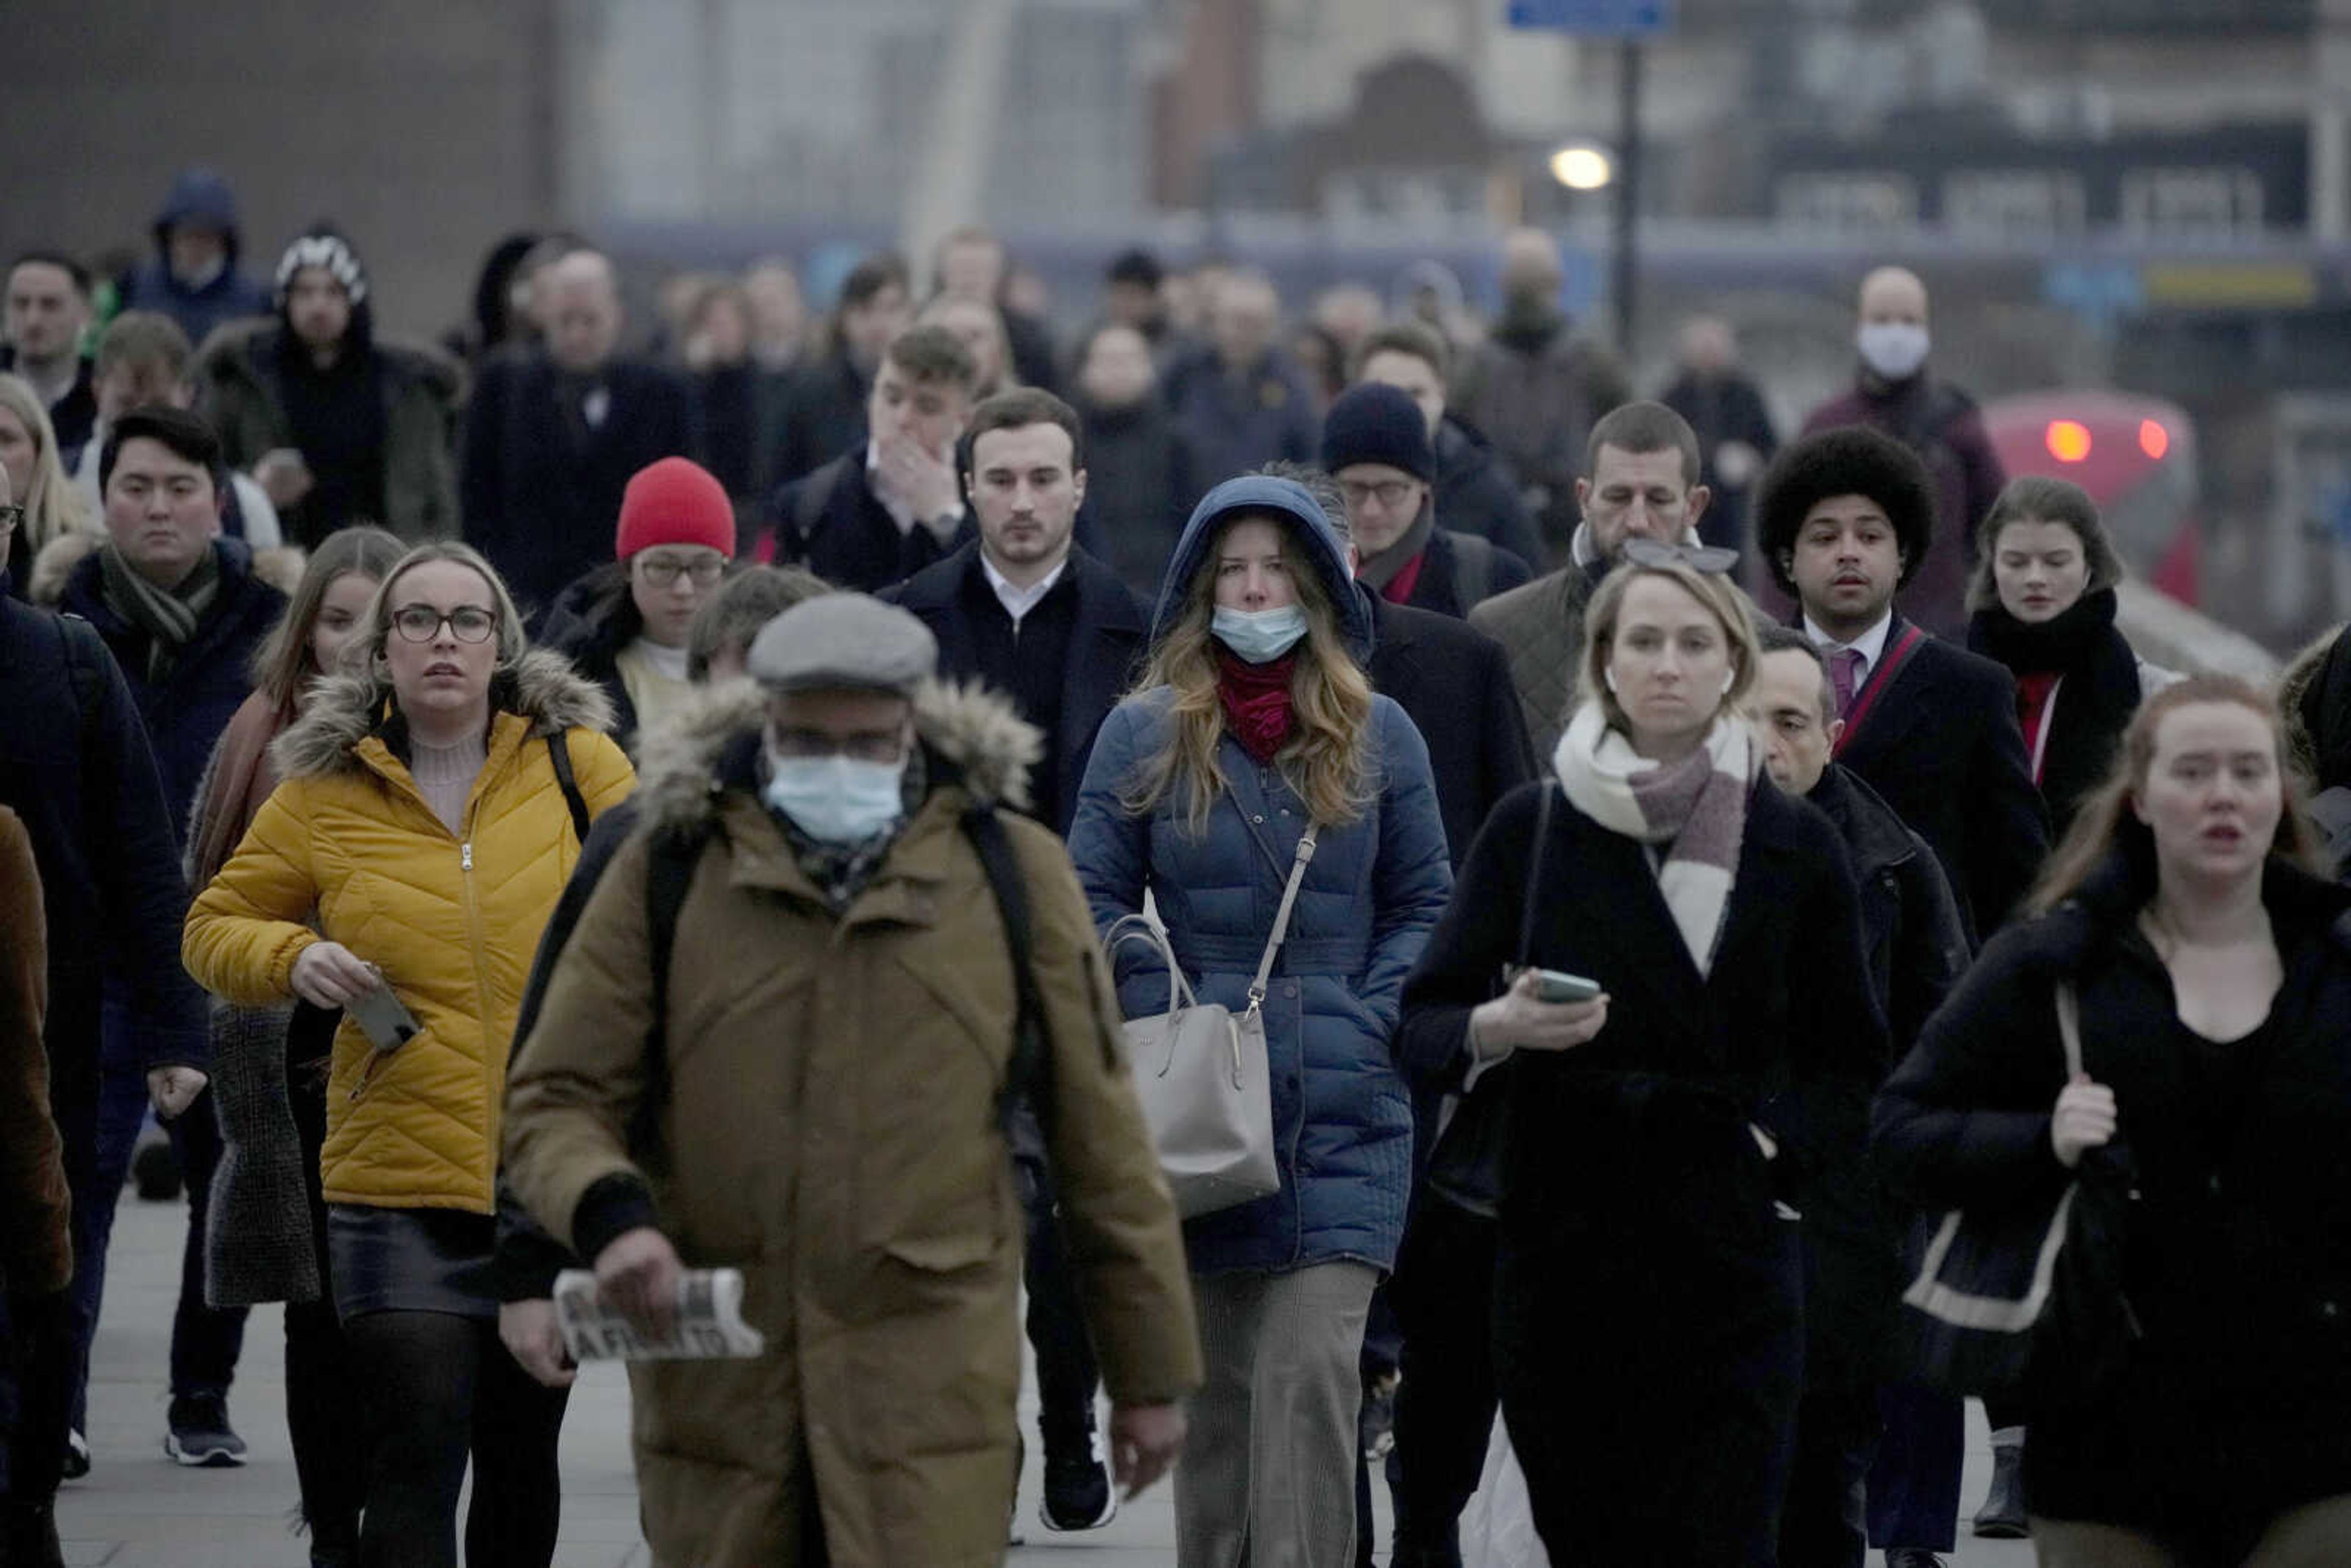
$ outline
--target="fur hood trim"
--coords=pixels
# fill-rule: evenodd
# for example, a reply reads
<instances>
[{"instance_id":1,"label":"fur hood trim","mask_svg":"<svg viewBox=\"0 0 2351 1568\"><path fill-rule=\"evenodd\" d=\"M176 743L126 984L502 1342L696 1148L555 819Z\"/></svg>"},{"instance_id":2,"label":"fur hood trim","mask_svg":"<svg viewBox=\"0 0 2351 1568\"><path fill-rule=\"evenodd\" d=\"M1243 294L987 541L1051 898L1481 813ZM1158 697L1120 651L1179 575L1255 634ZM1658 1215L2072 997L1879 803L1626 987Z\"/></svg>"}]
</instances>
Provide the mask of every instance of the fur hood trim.
<instances>
[{"instance_id":1,"label":"fur hood trim","mask_svg":"<svg viewBox=\"0 0 2351 1568\"><path fill-rule=\"evenodd\" d=\"M381 698L377 682L367 674L342 673L314 681L301 716L271 745L271 758L281 778L318 777L362 768L355 755L358 745L379 727ZM615 722L612 705L601 688L577 674L568 658L544 648L527 651L512 670L509 689L499 707L531 720L533 736L559 734L578 727L608 734Z\"/></svg>"},{"instance_id":2,"label":"fur hood trim","mask_svg":"<svg viewBox=\"0 0 2351 1568\"><path fill-rule=\"evenodd\" d=\"M716 798L727 789L718 771L725 754L742 736L757 736L764 724L764 696L758 684L745 677L701 691L640 737L642 760L634 800L643 803L643 820L674 831L697 826L711 817ZM1029 805L1028 772L1045 754L1042 733L1019 716L1009 699L979 685L930 681L918 689L914 699L916 730L926 750L944 766L931 771L933 786L956 781L979 802L1025 810Z\"/></svg>"}]
</instances>

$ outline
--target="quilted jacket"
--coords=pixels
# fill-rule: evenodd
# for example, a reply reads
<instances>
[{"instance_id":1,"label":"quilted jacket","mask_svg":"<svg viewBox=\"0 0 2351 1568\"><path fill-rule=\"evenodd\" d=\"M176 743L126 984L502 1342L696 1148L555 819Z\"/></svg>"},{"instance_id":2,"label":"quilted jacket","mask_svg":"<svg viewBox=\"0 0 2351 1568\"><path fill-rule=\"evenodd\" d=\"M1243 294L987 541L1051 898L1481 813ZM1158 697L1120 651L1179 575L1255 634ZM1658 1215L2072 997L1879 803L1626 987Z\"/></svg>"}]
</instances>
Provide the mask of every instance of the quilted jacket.
<instances>
[{"instance_id":1,"label":"quilted jacket","mask_svg":"<svg viewBox=\"0 0 2351 1568\"><path fill-rule=\"evenodd\" d=\"M1263 1199L1194 1218L1185 1228L1192 1271L1288 1270L1344 1259L1392 1268L1403 1227L1410 1181L1413 1121L1408 1092L1393 1058L1402 986L1450 895L1451 870L1425 742L1400 706L1375 696L1369 739L1375 794L1357 821L1322 830L1263 1007L1281 1190ZM1086 774L1069 844L1100 931L1143 908L1146 887L1198 998L1241 1013L1308 820L1302 802L1276 768L1259 766L1228 735L1219 758L1231 788L1217 801L1203 836L1187 830L1180 789L1145 817L1129 816L1118 799L1123 783L1165 742L1172 694L1164 686L1126 698L1105 722ZM1339 545L1307 494L1288 482L1252 477L1227 482L1203 500L1176 552L1155 621L1162 629L1181 611L1184 591L1228 517L1241 511L1277 517L1299 538L1322 573L1352 646L1369 647L1369 607L1353 591ZM1130 943L1113 956L1122 1012L1131 1019L1160 1015L1168 1006L1168 982L1158 957Z\"/></svg>"},{"instance_id":2,"label":"quilted jacket","mask_svg":"<svg viewBox=\"0 0 2351 1568\"><path fill-rule=\"evenodd\" d=\"M327 1201L491 1213L507 1066L519 998L538 938L580 852L546 737L559 736L591 816L626 797L634 783L629 762L608 736L610 705L559 656L541 651L525 654L492 722L486 760L469 799L462 837L439 821L390 744L366 677L340 676L321 684L299 720L274 743L271 758L282 779L232 859L191 906L183 946L189 972L225 1000L249 1006L290 997L294 960L322 935L374 964L419 1022L421 1033L384 1056L349 1017L336 1034L322 1165Z\"/></svg>"}]
</instances>

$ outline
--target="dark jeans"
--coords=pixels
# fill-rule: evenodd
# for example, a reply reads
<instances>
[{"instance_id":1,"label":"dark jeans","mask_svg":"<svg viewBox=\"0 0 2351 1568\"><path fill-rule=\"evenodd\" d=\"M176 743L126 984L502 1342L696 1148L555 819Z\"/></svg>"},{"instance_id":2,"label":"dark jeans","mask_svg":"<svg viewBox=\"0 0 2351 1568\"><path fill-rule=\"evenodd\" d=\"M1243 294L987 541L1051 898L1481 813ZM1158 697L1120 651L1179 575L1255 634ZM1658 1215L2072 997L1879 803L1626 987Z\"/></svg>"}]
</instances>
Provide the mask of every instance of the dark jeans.
<instances>
[{"instance_id":1,"label":"dark jeans","mask_svg":"<svg viewBox=\"0 0 2351 1568\"><path fill-rule=\"evenodd\" d=\"M1395 1511L1395 1545L1458 1562L1458 1519L1479 1483L1498 1405L1492 1347L1495 1223L1430 1196L1415 1208L1389 1292L1402 1333L1394 1447L1385 1468Z\"/></svg>"},{"instance_id":2,"label":"dark jeans","mask_svg":"<svg viewBox=\"0 0 2351 1568\"><path fill-rule=\"evenodd\" d=\"M324 1059L288 1064L288 1097L303 1150L313 1237L322 1292L317 1301L287 1303L285 1310L287 1416L305 1518L314 1546L348 1551L355 1545L364 1492L368 1448L362 1402L353 1397L360 1377L336 1312L326 1238L327 1211L322 1194L319 1153L325 1135Z\"/></svg>"},{"instance_id":3,"label":"dark jeans","mask_svg":"<svg viewBox=\"0 0 2351 1568\"><path fill-rule=\"evenodd\" d=\"M204 1247L210 1188L224 1149L214 1099L208 1086L182 1114L162 1123L181 1162L191 1219L183 1243L182 1277L170 1351L170 1388L174 1398L204 1395L225 1396L233 1382L242 1346L247 1310L243 1308L214 1309L204 1301Z\"/></svg>"},{"instance_id":4,"label":"dark jeans","mask_svg":"<svg viewBox=\"0 0 2351 1568\"><path fill-rule=\"evenodd\" d=\"M455 1514L470 1456L475 1481L465 1535L468 1568L547 1568L554 1552L561 1503L557 1446L569 1390L547 1389L532 1379L498 1340L495 1321L432 1312L387 1311L364 1313L343 1325L369 1395L371 1443L358 1560L363 1568L457 1568Z\"/></svg>"},{"instance_id":5,"label":"dark jeans","mask_svg":"<svg viewBox=\"0 0 2351 1568\"><path fill-rule=\"evenodd\" d=\"M1035 1356L1040 1389L1040 1428L1048 1456L1088 1453L1094 1430L1095 1399L1100 1375L1075 1289L1050 1179L1041 1162L1024 1156L1015 1162L1026 1218L1027 1242L1024 1275L1029 1299L1026 1329Z\"/></svg>"},{"instance_id":6,"label":"dark jeans","mask_svg":"<svg viewBox=\"0 0 2351 1568\"><path fill-rule=\"evenodd\" d=\"M1959 1399L1911 1385L1888 1385L1877 1394L1882 1433L1876 1458L1867 1478L1869 1543L1879 1548L1908 1547L1949 1553L1956 1546L1964 1448L1964 1406Z\"/></svg>"},{"instance_id":7,"label":"dark jeans","mask_svg":"<svg viewBox=\"0 0 2351 1568\"><path fill-rule=\"evenodd\" d=\"M0 1497L11 1501L41 1502L56 1495L64 1458L70 1388L72 1331L70 1298L67 1292L33 1296L14 1296L0 1280L0 1460L5 1460L5 1475L0 1475Z\"/></svg>"},{"instance_id":8,"label":"dark jeans","mask_svg":"<svg viewBox=\"0 0 2351 1568\"><path fill-rule=\"evenodd\" d=\"M108 1251L116 1209L147 1110L149 1095L122 1012L110 1002L104 1012L105 1064L89 1096L57 1105L73 1211L71 1228L76 1271L71 1291L74 1337L69 1421L73 1428L87 1431L87 1393L90 1353L102 1302Z\"/></svg>"}]
</instances>

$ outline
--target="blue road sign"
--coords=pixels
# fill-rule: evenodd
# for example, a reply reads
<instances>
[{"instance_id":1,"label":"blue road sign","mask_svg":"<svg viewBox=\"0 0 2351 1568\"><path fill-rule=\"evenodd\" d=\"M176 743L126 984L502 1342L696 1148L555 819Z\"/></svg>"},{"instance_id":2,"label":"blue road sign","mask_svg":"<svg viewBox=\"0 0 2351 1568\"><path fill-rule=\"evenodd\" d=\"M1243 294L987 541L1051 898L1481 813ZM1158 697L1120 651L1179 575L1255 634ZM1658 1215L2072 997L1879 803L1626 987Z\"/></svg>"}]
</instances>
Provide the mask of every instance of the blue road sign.
<instances>
[{"instance_id":1,"label":"blue road sign","mask_svg":"<svg viewBox=\"0 0 2351 1568\"><path fill-rule=\"evenodd\" d=\"M1507 23L1514 28L1563 32L1580 36L1618 37L1652 37L1666 32L1672 24L1672 0L1507 0Z\"/></svg>"}]
</instances>

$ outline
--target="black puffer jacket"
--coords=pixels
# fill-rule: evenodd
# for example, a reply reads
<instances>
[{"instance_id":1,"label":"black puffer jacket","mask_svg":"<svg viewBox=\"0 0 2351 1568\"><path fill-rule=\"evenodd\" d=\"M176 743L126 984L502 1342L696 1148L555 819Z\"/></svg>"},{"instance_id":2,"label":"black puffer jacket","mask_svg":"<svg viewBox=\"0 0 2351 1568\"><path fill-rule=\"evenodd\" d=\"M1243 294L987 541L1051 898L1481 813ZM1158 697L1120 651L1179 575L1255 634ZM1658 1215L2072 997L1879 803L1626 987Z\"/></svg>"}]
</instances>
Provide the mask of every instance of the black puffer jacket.
<instances>
[{"instance_id":1,"label":"black puffer jacket","mask_svg":"<svg viewBox=\"0 0 2351 1568\"><path fill-rule=\"evenodd\" d=\"M2115 1092L2138 1177L2126 1258L2126 1291L2147 1334L2137 1361L2219 1394L2291 1390L2351 1401L2351 892L2273 862L2262 890L2286 977L2252 1057L2218 1087L2184 1047L2169 978L2135 918L2153 893L2152 872L2115 859L2059 910L2001 932L1936 1017L1875 1104L1873 1150L1887 1178L1926 1207L1998 1205L2055 1193L2068 1176L2050 1147L2051 1111L2066 1078L2053 988L2069 977L2078 989L2085 1071Z\"/></svg>"}]
</instances>

